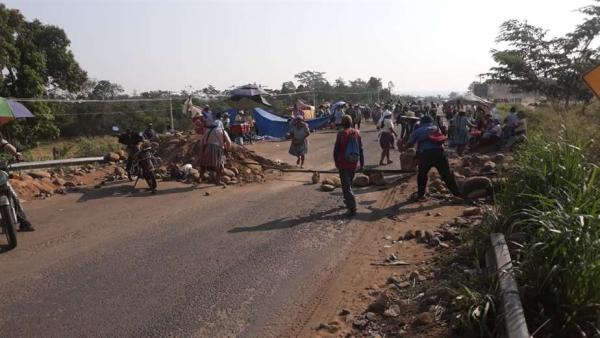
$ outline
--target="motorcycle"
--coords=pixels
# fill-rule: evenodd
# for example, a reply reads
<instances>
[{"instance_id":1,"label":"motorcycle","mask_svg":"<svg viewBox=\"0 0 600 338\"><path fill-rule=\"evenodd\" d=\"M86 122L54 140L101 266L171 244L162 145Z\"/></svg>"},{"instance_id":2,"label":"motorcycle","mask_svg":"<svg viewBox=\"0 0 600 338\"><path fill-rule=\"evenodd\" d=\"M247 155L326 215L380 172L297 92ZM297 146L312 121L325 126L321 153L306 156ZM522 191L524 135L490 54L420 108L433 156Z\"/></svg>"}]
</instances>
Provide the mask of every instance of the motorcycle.
<instances>
[{"instance_id":1,"label":"motorcycle","mask_svg":"<svg viewBox=\"0 0 600 338\"><path fill-rule=\"evenodd\" d=\"M17 245L17 235L16 237L17 219L16 212L13 204L11 187L8 184L9 180L8 167L6 164L0 165L0 224L2 231L5 235L7 240L9 249L14 249Z\"/></svg>"},{"instance_id":2,"label":"motorcycle","mask_svg":"<svg viewBox=\"0 0 600 338\"><path fill-rule=\"evenodd\" d=\"M151 192L156 194L157 184L156 176L155 172L156 168L160 166L161 160L159 157L155 156L153 149L150 145L143 145L140 151L135 154L131 170L131 174L137 176L134 186L135 188L140 177L144 178Z\"/></svg>"}]
</instances>

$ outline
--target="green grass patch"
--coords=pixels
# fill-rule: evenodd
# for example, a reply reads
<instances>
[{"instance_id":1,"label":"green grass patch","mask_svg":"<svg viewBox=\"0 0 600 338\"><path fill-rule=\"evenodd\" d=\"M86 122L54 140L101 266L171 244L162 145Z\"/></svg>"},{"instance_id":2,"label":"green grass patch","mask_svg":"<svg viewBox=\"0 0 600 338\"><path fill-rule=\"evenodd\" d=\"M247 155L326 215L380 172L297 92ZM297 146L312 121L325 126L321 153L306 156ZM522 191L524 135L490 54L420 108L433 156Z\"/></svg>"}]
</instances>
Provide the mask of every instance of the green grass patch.
<instances>
[{"instance_id":1,"label":"green grass patch","mask_svg":"<svg viewBox=\"0 0 600 338\"><path fill-rule=\"evenodd\" d=\"M34 161L50 160L53 159L53 149L56 149L60 158L69 158L86 157L103 156L108 153L121 149L121 145L117 141L117 137L84 137L73 139L62 140L55 142L50 142L31 149L24 152L27 160Z\"/></svg>"}]
</instances>

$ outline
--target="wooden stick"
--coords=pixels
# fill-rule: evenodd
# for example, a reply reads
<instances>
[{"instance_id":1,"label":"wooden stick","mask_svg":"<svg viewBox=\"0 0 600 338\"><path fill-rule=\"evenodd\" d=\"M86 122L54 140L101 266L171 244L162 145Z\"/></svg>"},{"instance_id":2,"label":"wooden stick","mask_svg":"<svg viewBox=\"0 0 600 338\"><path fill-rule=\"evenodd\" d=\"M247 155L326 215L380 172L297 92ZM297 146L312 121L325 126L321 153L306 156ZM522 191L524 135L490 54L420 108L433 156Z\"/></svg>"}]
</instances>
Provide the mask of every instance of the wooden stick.
<instances>
[{"instance_id":1,"label":"wooden stick","mask_svg":"<svg viewBox=\"0 0 600 338\"><path fill-rule=\"evenodd\" d=\"M396 169L364 169L363 172L367 174L370 173L381 173L402 174L413 174L417 171L411 171ZM336 170L324 170L302 169L295 169L273 168L269 169L275 169L279 170L283 172L291 172L308 173L312 173L316 172L321 173L334 174L339 172Z\"/></svg>"}]
</instances>

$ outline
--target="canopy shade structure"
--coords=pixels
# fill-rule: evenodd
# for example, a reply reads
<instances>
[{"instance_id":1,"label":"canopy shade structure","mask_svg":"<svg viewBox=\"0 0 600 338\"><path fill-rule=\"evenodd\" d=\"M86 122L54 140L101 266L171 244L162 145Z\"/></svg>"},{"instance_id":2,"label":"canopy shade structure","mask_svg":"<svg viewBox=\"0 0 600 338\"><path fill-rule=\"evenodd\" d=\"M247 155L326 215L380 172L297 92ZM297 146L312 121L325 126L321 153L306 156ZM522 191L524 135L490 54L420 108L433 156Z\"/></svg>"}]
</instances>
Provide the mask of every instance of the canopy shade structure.
<instances>
[{"instance_id":1,"label":"canopy shade structure","mask_svg":"<svg viewBox=\"0 0 600 338\"><path fill-rule=\"evenodd\" d=\"M265 96L270 95L265 91L256 85L250 84L233 89L230 94L231 101L238 101L244 98L247 98L257 103L270 107L272 105L266 100Z\"/></svg>"},{"instance_id":2,"label":"canopy shade structure","mask_svg":"<svg viewBox=\"0 0 600 338\"><path fill-rule=\"evenodd\" d=\"M16 101L3 98L0 98L0 125L3 125L16 119L27 118L33 118L34 116L24 105Z\"/></svg>"}]
</instances>

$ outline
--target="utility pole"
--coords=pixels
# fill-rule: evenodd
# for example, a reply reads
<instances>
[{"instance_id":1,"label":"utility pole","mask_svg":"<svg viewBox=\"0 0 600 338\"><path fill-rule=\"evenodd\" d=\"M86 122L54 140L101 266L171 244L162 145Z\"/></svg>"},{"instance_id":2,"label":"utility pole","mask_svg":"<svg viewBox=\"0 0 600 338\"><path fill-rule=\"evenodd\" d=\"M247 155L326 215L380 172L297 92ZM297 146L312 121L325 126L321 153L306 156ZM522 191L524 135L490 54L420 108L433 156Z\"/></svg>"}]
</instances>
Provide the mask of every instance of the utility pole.
<instances>
[{"instance_id":1,"label":"utility pole","mask_svg":"<svg viewBox=\"0 0 600 338\"><path fill-rule=\"evenodd\" d=\"M169 92L169 99L170 117L171 127L171 131L175 131L174 126L173 112L172 101L171 92Z\"/></svg>"}]
</instances>

